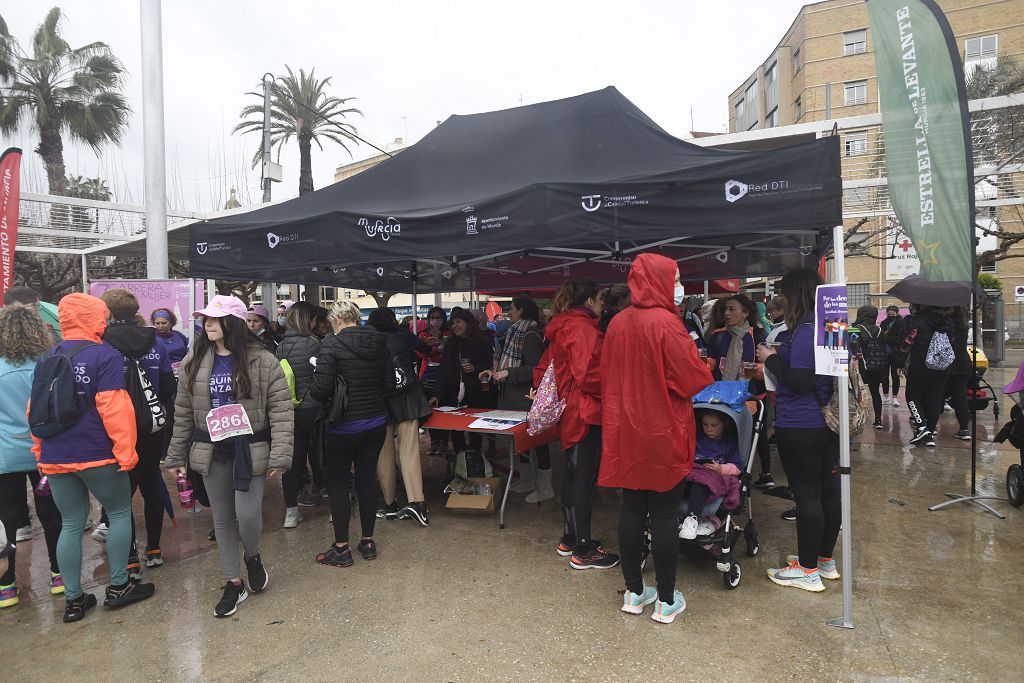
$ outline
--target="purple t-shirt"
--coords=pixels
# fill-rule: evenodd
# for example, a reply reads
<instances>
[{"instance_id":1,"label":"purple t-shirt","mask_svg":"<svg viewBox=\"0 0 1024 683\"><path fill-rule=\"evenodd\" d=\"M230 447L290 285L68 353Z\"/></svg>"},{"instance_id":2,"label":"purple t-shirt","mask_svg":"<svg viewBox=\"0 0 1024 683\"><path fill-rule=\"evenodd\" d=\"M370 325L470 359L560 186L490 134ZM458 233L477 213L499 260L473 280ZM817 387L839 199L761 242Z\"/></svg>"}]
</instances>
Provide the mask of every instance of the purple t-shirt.
<instances>
[{"instance_id":1,"label":"purple t-shirt","mask_svg":"<svg viewBox=\"0 0 1024 683\"><path fill-rule=\"evenodd\" d=\"M187 353L188 349L188 339L180 332L176 330L172 330L170 335L166 336L157 333L156 338L164 348L171 363L181 362Z\"/></svg>"},{"instance_id":2,"label":"purple t-shirt","mask_svg":"<svg viewBox=\"0 0 1024 683\"><path fill-rule=\"evenodd\" d=\"M816 375L815 384L820 403L812 393L800 394L795 393L781 380L777 382L776 405L776 426L786 428L824 428L826 425L822 411L822 406L827 404L831 397L833 382L833 377ZM781 343L778 353L780 357L791 369L815 369L814 353L813 314L800 322L794 331L787 330L778 335Z\"/></svg>"},{"instance_id":3,"label":"purple t-shirt","mask_svg":"<svg viewBox=\"0 0 1024 683\"><path fill-rule=\"evenodd\" d=\"M232 375L235 369L236 357L232 354L223 356L215 354L210 379L210 394L212 409L235 403L232 385Z\"/></svg>"},{"instance_id":4,"label":"purple t-shirt","mask_svg":"<svg viewBox=\"0 0 1024 683\"><path fill-rule=\"evenodd\" d=\"M107 433L96 407L95 396L100 392L125 389L123 356L108 345L98 344L81 351L74 356L72 364L76 379L75 400L82 414L81 419L70 428L51 438L41 440L41 463L82 463L113 458L113 444ZM57 351L68 355L88 343L80 340L63 341L56 347ZM134 414L125 417L134 421Z\"/></svg>"},{"instance_id":5,"label":"purple t-shirt","mask_svg":"<svg viewBox=\"0 0 1024 683\"><path fill-rule=\"evenodd\" d=\"M147 354L139 358L139 362L146 374L156 393L159 394L161 385L160 380L161 374L169 374L172 372L171 361L166 351L161 343L157 341ZM124 369L127 373L127 357L122 354L122 357Z\"/></svg>"}]
</instances>

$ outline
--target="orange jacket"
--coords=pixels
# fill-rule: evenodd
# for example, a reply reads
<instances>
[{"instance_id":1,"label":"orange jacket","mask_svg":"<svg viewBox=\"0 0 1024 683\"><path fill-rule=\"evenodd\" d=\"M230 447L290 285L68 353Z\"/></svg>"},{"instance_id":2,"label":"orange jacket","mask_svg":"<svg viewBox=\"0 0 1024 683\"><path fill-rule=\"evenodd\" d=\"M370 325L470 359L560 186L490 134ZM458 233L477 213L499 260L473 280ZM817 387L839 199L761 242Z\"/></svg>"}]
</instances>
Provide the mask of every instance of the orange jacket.
<instances>
[{"instance_id":1,"label":"orange jacket","mask_svg":"<svg viewBox=\"0 0 1024 683\"><path fill-rule=\"evenodd\" d=\"M60 462L48 462L41 450L47 445L33 435L33 450L41 473L55 474L81 471L90 468L112 464L118 464L121 471L131 470L137 465L135 412L129 394L123 389L99 391L95 394L95 408L102 426L113 445L110 457L77 462L63 454ZM101 299L84 294L75 293L62 298L58 305L58 313L64 341L88 341L99 343L106 328L108 309ZM87 429L84 419L67 430L73 436L76 429ZM119 353L110 347L103 347L105 353L107 348L122 363Z\"/></svg>"}]
</instances>

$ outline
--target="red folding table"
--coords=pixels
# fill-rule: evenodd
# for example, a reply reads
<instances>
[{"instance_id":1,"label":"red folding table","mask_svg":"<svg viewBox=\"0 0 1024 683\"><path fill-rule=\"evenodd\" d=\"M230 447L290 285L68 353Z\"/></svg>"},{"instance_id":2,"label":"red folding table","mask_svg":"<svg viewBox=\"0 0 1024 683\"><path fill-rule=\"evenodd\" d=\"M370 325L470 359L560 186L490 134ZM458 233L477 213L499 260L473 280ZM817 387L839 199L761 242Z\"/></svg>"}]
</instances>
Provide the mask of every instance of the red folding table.
<instances>
[{"instance_id":1,"label":"red folding table","mask_svg":"<svg viewBox=\"0 0 1024 683\"><path fill-rule=\"evenodd\" d=\"M535 436L530 436L527 432L527 423L524 422L510 429L503 430L480 428L469 428L470 424L479 418L481 413L491 412L491 409L473 408L461 408L453 411L443 411L436 409L424 425L425 428L499 435L513 437L513 445L509 453L509 472L499 514L499 528L505 529L504 515L518 453L526 453L535 448L559 440L559 431L557 425Z\"/></svg>"}]
</instances>

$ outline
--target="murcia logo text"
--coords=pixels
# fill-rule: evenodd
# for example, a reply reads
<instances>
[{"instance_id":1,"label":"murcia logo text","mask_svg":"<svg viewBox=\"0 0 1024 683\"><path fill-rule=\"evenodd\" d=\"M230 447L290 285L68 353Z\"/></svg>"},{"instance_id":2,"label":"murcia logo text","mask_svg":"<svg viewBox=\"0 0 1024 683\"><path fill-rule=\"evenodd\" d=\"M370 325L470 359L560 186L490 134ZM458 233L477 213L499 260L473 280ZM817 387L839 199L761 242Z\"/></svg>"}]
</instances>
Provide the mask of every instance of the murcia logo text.
<instances>
[{"instance_id":1,"label":"murcia logo text","mask_svg":"<svg viewBox=\"0 0 1024 683\"><path fill-rule=\"evenodd\" d=\"M359 219L357 223L359 227L363 228L367 237L373 238L378 236L384 241L388 241L394 236L399 236L401 232L401 225L399 221L393 217L389 217L385 220L379 219L372 223L365 217Z\"/></svg>"}]
</instances>

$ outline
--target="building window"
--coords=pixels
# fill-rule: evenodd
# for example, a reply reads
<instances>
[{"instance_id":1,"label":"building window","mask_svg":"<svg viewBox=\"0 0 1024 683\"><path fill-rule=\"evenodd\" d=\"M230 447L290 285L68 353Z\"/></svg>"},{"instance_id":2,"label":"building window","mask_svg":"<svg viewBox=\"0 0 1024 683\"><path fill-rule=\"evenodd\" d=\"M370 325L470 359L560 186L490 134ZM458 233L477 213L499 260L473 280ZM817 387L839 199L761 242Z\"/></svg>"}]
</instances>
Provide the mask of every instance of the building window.
<instances>
[{"instance_id":1,"label":"building window","mask_svg":"<svg viewBox=\"0 0 1024 683\"><path fill-rule=\"evenodd\" d=\"M856 156L866 154L868 146L868 135L867 131L859 131L855 132L847 132L845 135L845 152L846 156Z\"/></svg>"},{"instance_id":2,"label":"building window","mask_svg":"<svg viewBox=\"0 0 1024 683\"><path fill-rule=\"evenodd\" d=\"M988 68L994 66L997 60L998 44L998 35L992 35L965 40L965 75L969 77L977 66Z\"/></svg>"},{"instance_id":3,"label":"building window","mask_svg":"<svg viewBox=\"0 0 1024 683\"><path fill-rule=\"evenodd\" d=\"M843 52L844 56L847 56L866 52L866 30L861 30L851 31L843 34L843 41L844 45Z\"/></svg>"},{"instance_id":4,"label":"building window","mask_svg":"<svg viewBox=\"0 0 1024 683\"><path fill-rule=\"evenodd\" d=\"M795 75L802 67L802 58L801 51L798 47L793 54L793 71Z\"/></svg>"},{"instance_id":5,"label":"building window","mask_svg":"<svg viewBox=\"0 0 1024 683\"><path fill-rule=\"evenodd\" d=\"M844 190L847 209L854 212L863 212L871 209L872 200L871 187L855 187Z\"/></svg>"},{"instance_id":6,"label":"building window","mask_svg":"<svg viewBox=\"0 0 1024 683\"><path fill-rule=\"evenodd\" d=\"M794 121L797 123L803 114L801 97L797 97L794 103Z\"/></svg>"},{"instance_id":7,"label":"building window","mask_svg":"<svg viewBox=\"0 0 1024 683\"><path fill-rule=\"evenodd\" d=\"M753 130L759 122L759 98L758 81L755 79L746 89L743 96L735 105L735 115L736 119L735 128L738 131Z\"/></svg>"},{"instance_id":8,"label":"building window","mask_svg":"<svg viewBox=\"0 0 1024 683\"><path fill-rule=\"evenodd\" d=\"M778 107L776 107L766 114L765 123L765 128L775 127L779 125L778 114Z\"/></svg>"},{"instance_id":9,"label":"building window","mask_svg":"<svg viewBox=\"0 0 1024 683\"><path fill-rule=\"evenodd\" d=\"M736 102L734 106L735 126L737 130L743 130L745 118L745 102L742 98Z\"/></svg>"},{"instance_id":10,"label":"building window","mask_svg":"<svg viewBox=\"0 0 1024 683\"><path fill-rule=\"evenodd\" d=\"M851 310L870 304L870 293L869 289L870 285L866 283L860 284L847 284L848 309Z\"/></svg>"},{"instance_id":11,"label":"building window","mask_svg":"<svg viewBox=\"0 0 1024 683\"><path fill-rule=\"evenodd\" d=\"M348 300L352 298L352 291L350 290L344 290L344 299Z\"/></svg>"},{"instance_id":12,"label":"building window","mask_svg":"<svg viewBox=\"0 0 1024 683\"><path fill-rule=\"evenodd\" d=\"M779 102L778 97L778 73L777 62L773 62L765 71L764 82L764 111L769 112L776 108Z\"/></svg>"},{"instance_id":13,"label":"building window","mask_svg":"<svg viewBox=\"0 0 1024 683\"><path fill-rule=\"evenodd\" d=\"M854 82L848 82L844 84L844 101L846 106L865 104L867 101L867 96L866 81L856 81Z\"/></svg>"}]
</instances>

